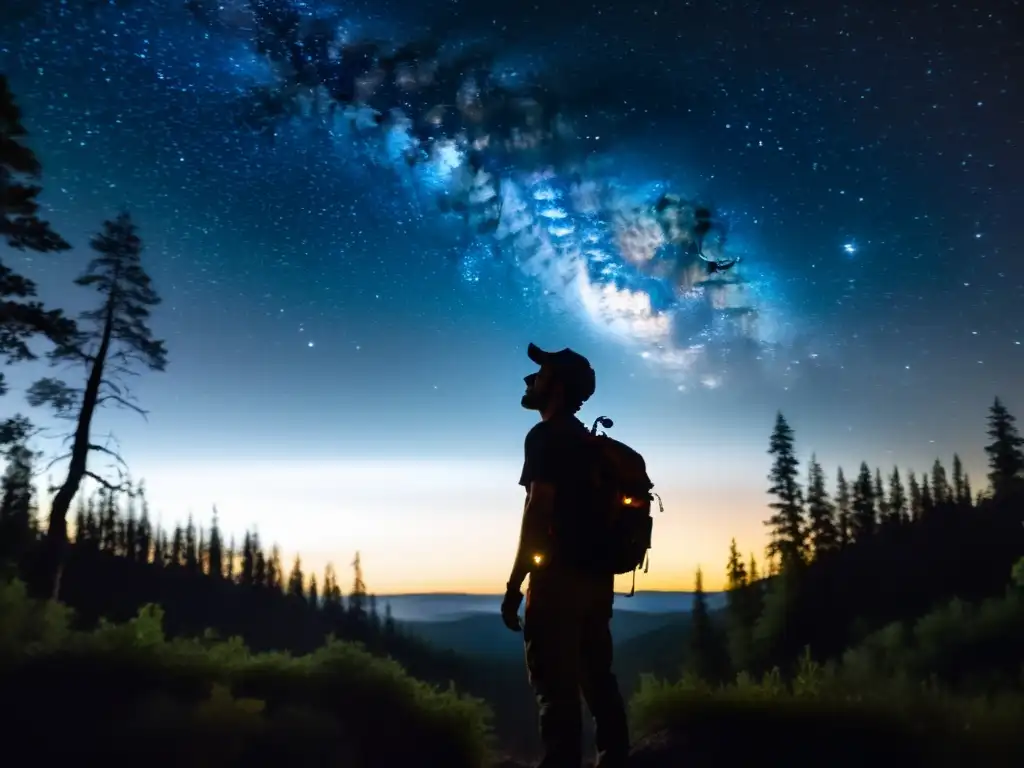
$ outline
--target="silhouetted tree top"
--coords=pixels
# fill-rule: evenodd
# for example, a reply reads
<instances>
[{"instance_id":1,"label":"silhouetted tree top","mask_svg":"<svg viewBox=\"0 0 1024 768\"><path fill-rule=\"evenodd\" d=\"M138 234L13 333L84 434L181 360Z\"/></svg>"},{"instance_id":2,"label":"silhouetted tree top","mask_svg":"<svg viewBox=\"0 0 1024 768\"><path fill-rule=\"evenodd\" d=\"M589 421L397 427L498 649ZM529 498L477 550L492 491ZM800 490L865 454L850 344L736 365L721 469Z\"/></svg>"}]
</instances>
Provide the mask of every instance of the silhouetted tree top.
<instances>
[{"instance_id":1,"label":"silhouetted tree top","mask_svg":"<svg viewBox=\"0 0 1024 768\"><path fill-rule=\"evenodd\" d=\"M42 173L42 167L34 152L21 141L29 134L21 121L22 115L11 91L6 75L0 73L0 236L12 249L45 252L67 250L71 246L53 230L49 223L40 218L37 197L42 191L39 185L25 183L19 179L38 179ZM13 295L27 296L34 295L34 286L21 278L22 291L31 286L28 293L17 293L18 277L9 273L0 273L0 284L9 290L14 289Z\"/></svg>"},{"instance_id":2,"label":"silhouetted tree top","mask_svg":"<svg viewBox=\"0 0 1024 768\"><path fill-rule=\"evenodd\" d=\"M874 485L871 471L866 462L862 462L856 479L854 483L851 506L852 510L851 526L852 526L854 540L864 540L874 534L877 520L874 493Z\"/></svg>"},{"instance_id":3,"label":"silhouetted tree top","mask_svg":"<svg viewBox=\"0 0 1024 768\"><path fill-rule=\"evenodd\" d=\"M809 542L815 557L834 551L839 547L839 536L836 524L836 513L826 488L824 472L816 457L812 455L808 470L807 501L808 531Z\"/></svg>"},{"instance_id":4,"label":"silhouetted tree top","mask_svg":"<svg viewBox=\"0 0 1024 768\"><path fill-rule=\"evenodd\" d=\"M10 89L5 75L0 74L0 243L18 251L52 252L66 250L70 247L39 214L37 198L41 191L40 185L25 182L41 177L42 167L33 151L22 142L28 133L21 121L21 112ZM18 273L0 257L0 358L9 363L37 359L29 344L33 336L41 335L56 343L63 343L74 336L76 325L59 310L48 309L36 299L37 287L33 281ZM26 440L31 431L31 425L25 417L17 416L0 420L0 449ZM0 396L6 392L4 374L0 371Z\"/></svg>"},{"instance_id":5,"label":"silhouetted tree top","mask_svg":"<svg viewBox=\"0 0 1024 768\"><path fill-rule=\"evenodd\" d=\"M784 569L800 564L804 556L806 533L803 517L803 496L798 479L798 461L795 455L792 429L781 412L777 414L768 452L774 458L769 477L769 494L774 498L768 505L774 511L765 524L770 529L769 558L779 557L779 567Z\"/></svg>"},{"instance_id":6,"label":"silhouetted tree top","mask_svg":"<svg viewBox=\"0 0 1024 768\"><path fill-rule=\"evenodd\" d=\"M1020 435L1016 425L1016 420L997 396L989 410L987 434L991 441L985 448L989 465L989 479L994 493L998 494L1005 493L1015 481L1019 481L1024 473L1024 439Z\"/></svg>"},{"instance_id":7,"label":"silhouetted tree top","mask_svg":"<svg viewBox=\"0 0 1024 768\"><path fill-rule=\"evenodd\" d=\"M75 421L71 450L64 458L69 459L66 476L51 504L47 534L47 555L41 559L39 576L33 580L37 587L56 593L59 588L60 562L66 540L67 512L84 479L88 477L110 491L124 491L125 462L113 448L92 442L92 422L98 408L107 403L145 413L135 402L123 376L138 373L132 369L136 363L158 372L166 366L166 351L163 341L155 339L149 326L150 308L161 302L141 261L143 245L129 214L123 211L115 219L104 222L101 231L89 242L95 255L75 284L95 290L101 297L97 307L82 313L83 324L71 339L58 343L49 356L54 365L69 362L82 364L86 372L84 386L73 386L54 378L41 379L29 388L28 398L31 405L50 405L59 416ZM175 555L183 556L189 569L199 568L195 530L187 530L183 539L175 535ZM90 467L87 459L96 452L112 459L120 482L114 483Z\"/></svg>"},{"instance_id":8,"label":"silhouetted tree top","mask_svg":"<svg viewBox=\"0 0 1024 768\"><path fill-rule=\"evenodd\" d=\"M889 479L889 491L888 510L889 516L887 521L889 525L906 523L909 519L908 510L908 502L906 494L898 467L894 467Z\"/></svg>"},{"instance_id":9,"label":"silhouetted tree top","mask_svg":"<svg viewBox=\"0 0 1024 768\"><path fill-rule=\"evenodd\" d=\"M852 508L852 502L849 484L841 467L837 471L835 504L836 508L836 523L839 547L844 547L852 541L853 537Z\"/></svg>"}]
</instances>

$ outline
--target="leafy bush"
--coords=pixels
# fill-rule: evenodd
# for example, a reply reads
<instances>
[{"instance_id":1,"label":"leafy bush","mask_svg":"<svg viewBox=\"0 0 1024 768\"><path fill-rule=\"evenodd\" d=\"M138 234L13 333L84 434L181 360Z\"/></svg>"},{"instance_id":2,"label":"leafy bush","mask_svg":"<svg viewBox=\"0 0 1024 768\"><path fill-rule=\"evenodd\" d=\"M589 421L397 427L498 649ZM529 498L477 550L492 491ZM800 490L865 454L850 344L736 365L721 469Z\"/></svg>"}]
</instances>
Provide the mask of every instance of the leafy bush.
<instances>
[{"instance_id":1,"label":"leafy bush","mask_svg":"<svg viewBox=\"0 0 1024 768\"><path fill-rule=\"evenodd\" d=\"M1024 592L1024 557L1022 557L1015 565L1012 571L1011 578L1011 587L1019 592Z\"/></svg>"},{"instance_id":2,"label":"leafy bush","mask_svg":"<svg viewBox=\"0 0 1024 768\"><path fill-rule=\"evenodd\" d=\"M731 686L712 687L690 677L673 683L645 677L630 705L634 731L639 737L664 732L683 734L686 740L685 757L691 765L718 764L727 756L730 764L746 760L762 761L770 754L772 764L801 765L863 765L869 760L902 761L904 765L960 765L969 762L991 766L1024 765L1024 696L1009 694L996 698L951 697L932 685L921 685L895 679L868 685L863 680L855 682L838 667L821 667L806 655L792 681L786 683L776 669L758 681L742 673Z\"/></svg>"},{"instance_id":3,"label":"leafy bush","mask_svg":"<svg viewBox=\"0 0 1024 768\"><path fill-rule=\"evenodd\" d=\"M20 581L0 583L0 679L5 701L18 703L4 723L8 753L30 755L37 763L71 755L86 762L110 761L118 756L156 766L291 765L387 766L426 765L479 768L490 756L490 713L483 703L450 690L439 690L411 678L397 663L372 656L359 645L332 641L310 655L252 654L239 639L218 640L209 633L200 639L165 639L160 607L145 606L134 620L117 625L104 622L92 632L70 630L70 612L59 604L29 600Z\"/></svg>"},{"instance_id":4,"label":"leafy bush","mask_svg":"<svg viewBox=\"0 0 1024 768\"><path fill-rule=\"evenodd\" d=\"M1012 585L1004 596L987 600L975 605L956 599L913 622L894 623L870 635L844 655L843 666L847 674L867 679L888 678L898 674L916 680L932 678L963 691L978 692L1003 690L1024 679L1024 591Z\"/></svg>"}]
</instances>

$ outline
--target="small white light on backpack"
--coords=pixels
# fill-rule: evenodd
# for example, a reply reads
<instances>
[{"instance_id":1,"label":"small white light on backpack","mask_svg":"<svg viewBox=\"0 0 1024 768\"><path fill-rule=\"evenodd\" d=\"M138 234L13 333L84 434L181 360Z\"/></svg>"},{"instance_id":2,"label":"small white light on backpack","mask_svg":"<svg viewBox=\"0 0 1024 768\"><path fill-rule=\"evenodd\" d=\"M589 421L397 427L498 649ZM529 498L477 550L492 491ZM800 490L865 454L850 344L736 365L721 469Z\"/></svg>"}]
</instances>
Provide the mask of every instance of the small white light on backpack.
<instances>
[{"instance_id":1,"label":"small white light on backpack","mask_svg":"<svg viewBox=\"0 0 1024 768\"><path fill-rule=\"evenodd\" d=\"M538 565L540 565L541 564L543 560L543 556L540 554L535 554L533 557L533 562Z\"/></svg>"}]
</instances>

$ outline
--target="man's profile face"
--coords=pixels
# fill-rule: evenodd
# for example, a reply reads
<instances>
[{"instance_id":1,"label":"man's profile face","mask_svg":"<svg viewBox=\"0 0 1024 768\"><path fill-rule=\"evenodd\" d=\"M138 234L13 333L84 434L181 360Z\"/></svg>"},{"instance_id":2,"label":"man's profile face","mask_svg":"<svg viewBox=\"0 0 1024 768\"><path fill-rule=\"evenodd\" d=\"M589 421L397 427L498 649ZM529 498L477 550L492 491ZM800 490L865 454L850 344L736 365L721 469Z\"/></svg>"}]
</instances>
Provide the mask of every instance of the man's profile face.
<instances>
[{"instance_id":1,"label":"man's profile face","mask_svg":"<svg viewBox=\"0 0 1024 768\"><path fill-rule=\"evenodd\" d=\"M547 406L556 392L556 382L552 370L546 366L542 366L540 370L525 377L526 390L521 400L522 407L531 410L543 411Z\"/></svg>"}]
</instances>

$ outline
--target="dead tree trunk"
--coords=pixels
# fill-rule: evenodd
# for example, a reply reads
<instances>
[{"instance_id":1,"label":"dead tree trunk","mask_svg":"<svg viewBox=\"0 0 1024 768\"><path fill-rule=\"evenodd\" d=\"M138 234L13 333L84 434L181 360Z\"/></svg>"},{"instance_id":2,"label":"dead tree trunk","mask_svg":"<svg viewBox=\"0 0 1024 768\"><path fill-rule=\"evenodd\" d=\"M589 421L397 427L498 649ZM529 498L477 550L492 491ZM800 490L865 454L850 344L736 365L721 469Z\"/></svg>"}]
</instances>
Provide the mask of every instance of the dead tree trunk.
<instances>
[{"instance_id":1,"label":"dead tree trunk","mask_svg":"<svg viewBox=\"0 0 1024 768\"><path fill-rule=\"evenodd\" d=\"M54 497L51 505L41 561L38 589L39 597L59 599L61 578L68 541L67 528L67 515L87 473L88 456L91 449L91 422L98 405L105 364L110 350L113 334L115 299L113 295L108 300L108 306L99 347L92 361L92 366L83 395L66 478Z\"/></svg>"}]
</instances>

